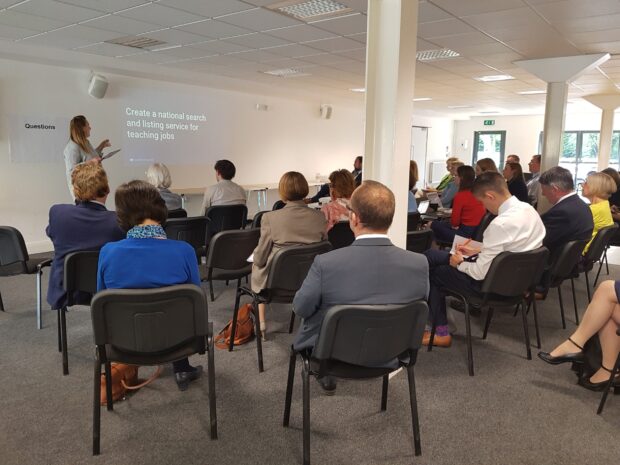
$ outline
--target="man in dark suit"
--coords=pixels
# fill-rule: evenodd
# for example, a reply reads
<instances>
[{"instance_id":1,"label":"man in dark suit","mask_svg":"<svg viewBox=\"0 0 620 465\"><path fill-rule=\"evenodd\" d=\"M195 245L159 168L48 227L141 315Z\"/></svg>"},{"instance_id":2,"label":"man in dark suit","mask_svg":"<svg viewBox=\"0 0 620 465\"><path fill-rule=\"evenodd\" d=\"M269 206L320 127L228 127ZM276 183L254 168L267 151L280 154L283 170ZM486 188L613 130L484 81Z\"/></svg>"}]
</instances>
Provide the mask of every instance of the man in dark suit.
<instances>
[{"instance_id":1,"label":"man in dark suit","mask_svg":"<svg viewBox=\"0 0 620 465\"><path fill-rule=\"evenodd\" d=\"M591 238L594 225L592 214L589 208L574 191L574 184L572 175L567 169L557 166L542 173L539 179L542 194L553 206L545 213L541 217L547 233L542 244L550 250L550 264L563 245L570 241L581 240L587 240Z\"/></svg>"},{"instance_id":2,"label":"man in dark suit","mask_svg":"<svg viewBox=\"0 0 620 465\"><path fill-rule=\"evenodd\" d=\"M54 257L51 267L47 299L52 309L56 310L61 308L67 304L67 297L63 285L65 257L70 253L79 251L98 250L106 243L124 239L125 235L118 225L116 213L106 209L105 202L109 193L109 189L107 176L100 164L86 164L76 165L71 175L76 204L62 204L51 206L49 214L49 224L46 229L46 233L53 243L54 247ZM74 297L74 303L89 304L91 296L78 292Z\"/></svg>"},{"instance_id":3,"label":"man in dark suit","mask_svg":"<svg viewBox=\"0 0 620 465\"><path fill-rule=\"evenodd\" d=\"M351 246L317 256L302 286L294 298L293 309L304 320L294 340L294 349L299 350L314 347L327 309L340 304L399 304L427 298L429 290L428 263L424 256L394 246L386 234L392 222L395 208L394 194L385 186L375 181L365 181L353 193L350 203L350 226L356 238ZM327 394L335 391L335 381L323 378L320 382Z\"/></svg>"}]
</instances>

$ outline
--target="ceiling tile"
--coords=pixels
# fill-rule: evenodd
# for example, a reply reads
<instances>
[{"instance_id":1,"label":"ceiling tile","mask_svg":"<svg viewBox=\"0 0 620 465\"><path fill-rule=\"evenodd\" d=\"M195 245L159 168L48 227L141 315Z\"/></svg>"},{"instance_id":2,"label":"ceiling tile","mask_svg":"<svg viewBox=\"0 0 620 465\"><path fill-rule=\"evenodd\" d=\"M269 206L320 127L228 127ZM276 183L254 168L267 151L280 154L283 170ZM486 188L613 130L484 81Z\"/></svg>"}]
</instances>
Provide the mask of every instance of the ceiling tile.
<instances>
[{"instance_id":1,"label":"ceiling tile","mask_svg":"<svg viewBox=\"0 0 620 465\"><path fill-rule=\"evenodd\" d=\"M102 43L91 45L77 49L81 52L98 55L108 56L112 57L121 56L131 55L136 53L136 48L128 47L114 44Z\"/></svg>"},{"instance_id":2,"label":"ceiling tile","mask_svg":"<svg viewBox=\"0 0 620 465\"><path fill-rule=\"evenodd\" d=\"M365 13L367 11L368 1L369 0L339 0L339 2L345 5L354 10Z\"/></svg>"},{"instance_id":3,"label":"ceiling tile","mask_svg":"<svg viewBox=\"0 0 620 465\"><path fill-rule=\"evenodd\" d=\"M252 49L252 47L245 46L228 42L224 40L215 40L201 43L193 44L190 48L200 49L211 54L224 54L245 51Z\"/></svg>"},{"instance_id":4,"label":"ceiling tile","mask_svg":"<svg viewBox=\"0 0 620 465\"><path fill-rule=\"evenodd\" d=\"M282 60L282 56L271 53L272 48L268 50L253 50L242 52L236 53L235 57L245 61L258 62L266 62Z\"/></svg>"},{"instance_id":5,"label":"ceiling tile","mask_svg":"<svg viewBox=\"0 0 620 465\"><path fill-rule=\"evenodd\" d=\"M39 31L35 31L27 29L15 27L3 24L0 24L0 38L4 39L15 40L22 39L39 33Z\"/></svg>"},{"instance_id":6,"label":"ceiling tile","mask_svg":"<svg viewBox=\"0 0 620 465\"><path fill-rule=\"evenodd\" d=\"M326 53L319 54L310 56L304 56L303 61L319 65L327 65L335 63L342 61L342 57Z\"/></svg>"},{"instance_id":7,"label":"ceiling tile","mask_svg":"<svg viewBox=\"0 0 620 465\"><path fill-rule=\"evenodd\" d=\"M178 27L178 29L211 38L216 39L238 36L252 32L251 30L239 27L218 21L214 20L206 20Z\"/></svg>"},{"instance_id":8,"label":"ceiling tile","mask_svg":"<svg viewBox=\"0 0 620 465\"><path fill-rule=\"evenodd\" d=\"M192 59L209 56L213 54L206 50L190 47L185 46L181 47L177 47L168 49L165 49L160 52L153 52L156 53L163 53L167 56L177 60L184 59Z\"/></svg>"},{"instance_id":9,"label":"ceiling tile","mask_svg":"<svg viewBox=\"0 0 620 465\"><path fill-rule=\"evenodd\" d=\"M348 35L347 38L354 40L363 44L366 44L367 38L367 33L365 32L363 33Z\"/></svg>"},{"instance_id":10,"label":"ceiling tile","mask_svg":"<svg viewBox=\"0 0 620 465\"><path fill-rule=\"evenodd\" d=\"M525 34L527 34L528 28L535 24L547 24L533 9L526 7L513 9L498 11L466 16L462 18L473 26L485 31L493 31L500 30L504 28L508 28L513 29L522 28Z\"/></svg>"},{"instance_id":11,"label":"ceiling tile","mask_svg":"<svg viewBox=\"0 0 620 465\"><path fill-rule=\"evenodd\" d=\"M345 58L352 59L365 63L366 57L366 49L367 48L363 47L362 48L351 50L334 53L337 55Z\"/></svg>"},{"instance_id":12,"label":"ceiling tile","mask_svg":"<svg viewBox=\"0 0 620 465\"><path fill-rule=\"evenodd\" d=\"M161 29L161 26L132 19L121 16L113 15L109 15L104 17L83 23L86 26L120 33L126 35L134 35Z\"/></svg>"},{"instance_id":13,"label":"ceiling tile","mask_svg":"<svg viewBox=\"0 0 620 465\"><path fill-rule=\"evenodd\" d=\"M606 30L577 33L568 35L569 39L577 44L588 44L606 42L611 42L620 41L620 29L616 28Z\"/></svg>"},{"instance_id":14,"label":"ceiling tile","mask_svg":"<svg viewBox=\"0 0 620 465\"><path fill-rule=\"evenodd\" d=\"M276 2L273 1L275 0L242 0L246 3L256 6L263 6L270 5Z\"/></svg>"},{"instance_id":15,"label":"ceiling tile","mask_svg":"<svg viewBox=\"0 0 620 465\"><path fill-rule=\"evenodd\" d=\"M542 58L558 56L567 56L581 54L583 51L576 48L559 35L550 34L547 36L535 36L520 40L508 41L507 45L513 48L519 53L527 57L531 57Z\"/></svg>"},{"instance_id":16,"label":"ceiling tile","mask_svg":"<svg viewBox=\"0 0 620 465\"><path fill-rule=\"evenodd\" d=\"M330 32L308 25L298 25L284 28L266 31L268 34L277 37L293 42L303 42L328 38L336 37L336 35Z\"/></svg>"},{"instance_id":17,"label":"ceiling tile","mask_svg":"<svg viewBox=\"0 0 620 465\"><path fill-rule=\"evenodd\" d=\"M101 16L102 12L67 4L62 3L52 0L30 0L30 1L16 5L13 9L20 12L44 17L64 22L68 24L83 21Z\"/></svg>"},{"instance_id":18,"label":"ceiling tile","mask_svg":"<svg viewBox=\"0 0 620 465\"><path fill-rule=\"evenodd\" d=\"M233 55L219 55L217 56L204 58L199 60L200 61L209 64L226 66L238 64L243 64L244 62Z\"/></svg>"},{"instance_id":19,"label":"ceiling tile","mask_svg":"<svg viewBox=\"0 0 620 465\"><path fill-rule=\"evenodd\" d=\"M291 45L269 48L268 51L273 54L279 55L284 57L288 57L292 58L297 57L301 57L311 55L315 55L322 51L305 45L297 44L291 44Z\"/></svg>"},{"instance_id":20,"label":"ceiling tile","mask_svg":"<svg viewBox=\"0 0 620 465\"><path fill-rule=\"evenodd\" d=\"M162 41L171 45L184 45L199 42L204 42L206 37L177 29L166 29L157 31L141 34L150 38Z\"/></svg>"},{"instance_id":21,"label":"ceiling tile","mask_svg":"<svg viewBox=\"0 0 620 465\"><path fill-rule=\"evenodd\" d=\"M159 3L165 5L194 14L205 17L210 18L251 9L253 8L253 6L243 2L236 0L160 0Z\"/></svg>"},{"instance_id":22,"label":"ceiling tile","mask_svg":"<svg viewBox=\"0 0 620 465\"><path fill-rule=\"evenodd\" d=\"M283 45L287 45L291 42L282 39L265 34L259 33L252 34L226 39L226 40L232 43L241 45L245 46L249 48L263 48L274 47Z\"/></svg>"},{"instance_id":23,"label":"ceiling tile","mask_svg":"<svg viewBox=\"0 0 620 465\"><path fill-rule=\"evenodd\" d=\"M287 16L263 9L255 9L220 17L219 20L226 23L260 32L266 30L301 24L301 22Z\"/></svg>"},{"instance_id":24,"label":"ceiling tile","mask_svg":"<svg viewBox=\"0 0 620 465\"><path fill-rule=\"evenodd\" d=\"M356 14L309 23L314 26L339 35L347 35L367 32L367 16L362 14Z\"/></svg>"},{"instance_id":25,"label":"ceiling tile","mask_svg":"<svg viewBox=\"0 0 620 465\"><path fill-rule=\"evenodd\" d=\"M620 14L611 14L609 15L597 16L573 18L552 21L553 26L557 28L560 32L567 33L577 33L611 29L616 28L620 21Z\"/></svg>"},{"instance_id":26,"label":"ceiling tile","mask_svg":"<svg viewBox=\"0 0 620 465\"><path fill-rule=\"evenodd\" d=\"M137 20L140 20L167 27L171 27L202 20L203 17L162 5L153 3L141 6L120 12L119 15Z\"/></svg>"},{"instance_id":27,"label":"ceiling tile","mask_svg":"<svg viewBox=\"0 0 620 465\"><path fill-rule=\"evenodd\" d=\"M460 34L438 38L434 38L433 42L443 47L449 48L456 51L459 51L460 47L465 46L476 45L490 43L494 43L495 40L482 33L476 32L472 33Z\"/></svg>"},{"instance_id":28,"label":"ceiling tile","mask_svg":"<svg viewBox=\"0 0 620 465\"><path fill-rule=\"evenodd\" d=\"M281 59L277 61L272 61L268 63L270 70L276 69L293 68L305 70L310 69L316 66L316 65L303 61L303 59L293 59L290 58L286 59Z\"/></svg>"},{"instance_id":29,"label":"ceiling tile","mask_svg":"<svg viewBox=\"0 0 620 465\"><path fill-rule=\"evenodd\" d=\"M551 21L575 18L582 18L590 16L596 16L620 13L620 2L613 0L598 0L594 1L570 0L564 0L535 6L536 11L543 15L547 20Z\"/></svg>"},{"instance_id":30,"label":"ceiling tile","mask_svg":"<svg viewBox=\"0 0 620 465\"><path fill-rule=\"evenodd\" d=\"M419 3L418 22L421 23L441 20L453 18L451 14L434 5L430 3L426 2L426 3Z\"/></svg>"},{"instance_id":31,"label":"ceiling tile","mask_svg":"<svg viewBox=\"0 0 620 465\"><path fill-rule=\"evenodd\" d=\"M307 42L305 45L307 45L317 49L322 50L329 52L334 52L338 51L349 50L359 48L359 43L347 38L340 37L338 38L326 39L318 41Z\"/></svg>"},{"instance_id":32,"label":"ceiling tile","mask_svg":"<svg viewBox=\"0 0 620 465\"><path fill-rule=\"evenodd\" d=\"M174 57L166 55L161 53L146 52L136 54L122 57L119 59L140 63L146 63L157 64L169 61L174 60Z\"/></svg>"},{"instance_id":33,"label":"ceiling tile","mask_svg":"<svg viewBox=\"0 0 620 465\"><path fill-rule=\"evenodd\" d=\"M23 43L30 45L59 48L69 50L97 43L99 42L97 41L74 37L63 34L62 31L54 31L47 33L24 39Z\"/></svg>"},{"instance_id":34,"label":"ceiling tile","mask_svg":"<svg viewBox=\"0 0 620 465\"><path fill-rule=\"evenodd\" d=\"M16 4L22 1L23 0L0 0L0 8L6 8Z\"/></svg>"},{"instance_id":35,"label":"ceiling tile","mask_svg":"<svg viewBox=\"0 0 620 465\"><path fill-rule=\"evenodd\" d=\"M148 0L56 0L62 3L68 4L80 7L91 8L91 9L109 13L115 12L143 4L150 3Z\"/></svg>"},{"instance_id":36,"label":"ceiling tile","mask_svg":"<svg viewBox=\"0 0 620 465\"><path fill-rule=\"evenodd\" d=\"M71 24L65 21L60 21L43 17L21 13L13 9L9 10L0 11L0 24L4 24L20 28L43 32L51 30Z\"/></svg>"},{"instance_id":37,"label":"ceiling tile","mask_svg":"<svg viewBox=\"0 0 620 465\"><path fill-rule=\"evenodd\" d=\"M475 29L459 19L451 19L419 24L417 33L419 37L430 40L436 37L448 36L451 35L475 32Z\"/></svg>"},{"instance_id":38,"label":"ceiling tile","mask_svg":"<svg viewBox=\"0 0 620 465\"><path fill-rule=\"evenodd\" d=\"M481 14L488 12L506 10L525 6L522 0L465 0L432 0L432 3L455 16L460 17L467 15Z\"/></svg>"}]
</instances>

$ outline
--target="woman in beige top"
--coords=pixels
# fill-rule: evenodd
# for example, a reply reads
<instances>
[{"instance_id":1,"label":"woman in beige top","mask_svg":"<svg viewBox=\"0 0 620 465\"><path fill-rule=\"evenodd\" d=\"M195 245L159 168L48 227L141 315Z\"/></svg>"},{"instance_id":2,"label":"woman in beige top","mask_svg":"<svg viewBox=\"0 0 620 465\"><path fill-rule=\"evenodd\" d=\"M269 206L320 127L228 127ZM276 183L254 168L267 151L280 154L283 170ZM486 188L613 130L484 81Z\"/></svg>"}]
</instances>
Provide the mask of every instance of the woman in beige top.
<instances>
[{"instance_id":1,"label":"woman in beige top","mask_svg":"<svg viewBox=\"0 0 620 465\"><path fill-rule=\"evenodd\" d=\"M326 222L325 216L319 211L309 208L304 202L304 198L308 195L309 189L308 183L302 174L298 172L287 172L281 178L279 184L279 193L281 198L286 204L282 209L270 212L263 215L261 223L261 233L259 242L253 254L253 263L251 279L251 286L253 291L258 293L265 287L273 258L278 249L288 246L309 244L325 240ZM259 316L261 332L265 338L265 304L259 304Z\"/></svg>"}]
</instances>

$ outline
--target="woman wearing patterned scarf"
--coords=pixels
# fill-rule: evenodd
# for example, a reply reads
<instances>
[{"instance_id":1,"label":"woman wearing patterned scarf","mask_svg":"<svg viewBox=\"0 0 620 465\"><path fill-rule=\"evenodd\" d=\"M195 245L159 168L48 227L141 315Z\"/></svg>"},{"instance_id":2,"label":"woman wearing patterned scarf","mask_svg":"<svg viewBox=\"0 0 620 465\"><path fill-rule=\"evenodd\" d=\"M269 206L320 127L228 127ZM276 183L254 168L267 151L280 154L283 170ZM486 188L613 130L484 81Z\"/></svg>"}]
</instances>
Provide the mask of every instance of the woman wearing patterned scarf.
<instances>
[{"instance_id":1,"label":"woman wearing patterned scarf","mask_svg":"<svg viewBox=\"0 0 620 465\"><path fill-rule=\"evenodd\" d=\"M134 180L119 187L115 195L118 220L121 228L127 232L126 239L108 244L101 249L98 270L98 290L107 289L149 289L181 284L194 284L200 287L200 278L195 251L187 242L168 240L161 224L167 219L167 210L164 201L155 187L143 181ZM186 390L190 382L199 378L202 371L202 366L192 367L187 358L172 363L178 388L182 391Z\"/></svg>"}]
</instances>

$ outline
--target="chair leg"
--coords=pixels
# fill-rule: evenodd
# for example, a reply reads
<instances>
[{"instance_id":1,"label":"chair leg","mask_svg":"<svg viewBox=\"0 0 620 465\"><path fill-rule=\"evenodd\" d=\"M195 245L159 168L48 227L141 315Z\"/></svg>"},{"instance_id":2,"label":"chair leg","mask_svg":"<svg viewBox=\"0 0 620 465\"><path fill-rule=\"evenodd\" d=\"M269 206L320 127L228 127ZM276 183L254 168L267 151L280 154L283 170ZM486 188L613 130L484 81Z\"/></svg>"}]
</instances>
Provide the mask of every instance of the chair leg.
<instances>
[{"instance_id":1,"label":"chair leg","mask_svg":"<svg viewBox=\"0 0 620 465\"><path fill-rule=\"evenodd\" d=\"M68 362L67 334L66 329L66 307L63 307L59 310L60 314L61 336L62 355L63 375L69 375Z\"/></svg>"},{"instance_id":2,"label":"chair leg","mask_svg":"<svg viewBox=\"0 0 620 465\"><path fill-rule=\"evenodd\" d=\"M470 376L474 376L473 349L472 348L471 325L468 301L464 301L465 312L466 330L467 341L468 361L468 370Z\"/></svg>"},{"instance_id":3,"label":"chair leg","mask_svg":"<svg viewBox=\"0 0 620 465\"><path fill-rule=\"evenodd\" d=\"M525 301L523 300L521 304L521 308L523 321L524 336L526 347L527 359L531 361L531 349L530 345L531 345L528 326L527 317L525 309Z\"/></svg>"},{"instance_id":4,"label":"chair leg","mask_svg":"<svg viewBox=\"0 0 620 465\"><path fill-rule=\"evenodd\" d=\"M288 331L290 335L293 331L295 322L295 315L294 311L291 311L291 316L289 324L289 329Z\"/></svg>"},{"instance_id":5,"label":"chair leg","mask_svg":"<svg viewBox=\"0 0 620 465\"><path fill-rule=\"evenodd\" d=\"M1 292L0 294L0 311L5 312L5 310L3 302Z\"/></svg>"},{"instance_id":6,"label":"chair leg","mask_svg":"<svg viewBox=\"0 0 620 465\"><path fill-rule=\"evenodd\" d=\"M597 414L601 414L603 410L609 391L611 388L616 375L620 370L620 354L616 361L616 363L612 371L609 381L606 386L603 393L599 406L597 410ZM615 391L616 395L618 393ZM617 387L614 389L618 389Z\"/></svg>"},{"instance_id":7,"label":"chair leg","mask_svg":"<svg viewBox=\"0 0 620 465\"><path fill-rule=\"evenodd\" d=\"M307 359L303 359L302 379L303 391L303 465L310 465L310 397L309 374L310 369L309 366L309 362Z\"/></svg>"},{"instance_id":8,"label":"chair leg","mask_svg":"<svg viewBox=\"0 0 620 465\"><path fill-rule=\"evenodd\" d=\"M207 338L208 346L208 389L209 403L210 425L210 436L212 440L218 439L217 422L216 397L215 384L214 350L213 335L212 334Z\"/></svg>"},{"instance_id":9,"label":"chair leg","mask_svg":"<svg viewBox=\"0 0 620 465\"><path fill-rule=\"evenodd\" d=\"M483 333L482 339L485 340L487 337L487 335L491 320L493 316L494 311L492 307L489 307L487 314L487 316Z\"/></svg>"},{"instance_id":10,"label":"chair leg","mask_svg":"<svg viewBox=\"0 0 620 465\"><path fill-rule=\"evenodd\" d=\"M291 352L289 360L289 367L287 381L286 393L285 402L285 406L283 420L283 426L288 428L290 417L290 410L292 398L292 394L294 381L295 367L297 354L291 346Z\"/></svg>"},{"instance_id":11,"label":"chair leg","mask_svg":"<svg viewBox=\"0 0 620 465\"><path fill-rule=\"evenodd\" d=\"M37 329L42 329L42 296L41 298L42 290L41 291L42 272L40 268L36 274L36 296L37 300L36 305L37 305L36 309L37 321Z\"/></svg>"},{"instance_id":12,"label":"chair leg","mask_svg":"<svg viewBox=\"0 0 620 465\"><path fill-rule=\"evenodd\" d=\"M557 287L559 303L560 308L562 325L563 329L566 329L565 315L563 303L563 299L561 289L561 285Z\"/></svg>"},{"instance_id":13,"label":"chair leg","mask_svg":"<svg viewBox=\"0 0 620 465\"><path fill-rule=\"evenodd\" d=\"M234 345L234 341L236 333L236 326L238 317L238 313L240 300L240 294L239 285L237 286L236 297L233 312L233 316L231 324L231 331L228 351L233 351Z\"/></svg>"},{"instance_id":14,"label":"chair leg","mask_svg":"<svg viewBox=\"0 0 620 465\"><path fill-rule=\"evenodd\" d=\"M537 343L537 348L540 349L541 347L541 342L539 326L537 312L537 306L535 297L533 298L532 299L533 309L535 328ZM528 306L529 308L529 303Z\"/></svg>"},{"instance_id":15,"label":"chair leg","mask_svg":"<svg viewBox=\"0 0 620 465\"><path fill-rule=\"evenodd\" d=\"M436 325L434 319L431 326L431 331L429 341L427 348L428 353L429 352L433 350L432 349L434 343L434 339L436 330Z\"/></svg>"},{"instance_id":16,"label":"chair leg","mask_svg":"<svg viewBox=\"0 0 620 465\"><path fill-rule=\"evenodd\" d=\"M599 263L599 267L596 275L595 280L593 284L593 288L596 288L597 283L600 275L604 260L602 258Z\"/></svg>"},{"instance_id":17,"label":"chair leg","mask_svg":"<svg viewBox=\"0 0 620 465\"><path fill-rule=\"evenodd\" d=\"M611 274L610 273L609 271L609 267L607 255L607 251L609 250L609 246L605 249L604 256L604 260L605 262L607 275Z\"/></svg>"},{"instance_id":18,"label":"chair leg","mask_svg":"<svg viewBox=\"0 0 620 465\"><path fill-rule=\"evenodd\" d=\"M381 411L386 411L387 407L388 388L389 384L389 375L387 374L383 376L382 381L382 386L381 407Z\"/></svg>"},{"instance_id":19,"label":"chair leg","mask_svg":"<svg viewBox=\"0 0 620 465\"><path fill-rule=\"evenodd\" d=\"M62 344L61 323L61 319L60 315L61 311L59 308L56 312L57 316L57 328L58 348L58 352L62 352Z\"/></svg>"},{"instance_id":20,"label":"chair leg","mask_svg":"<svg viewBox=\"0 0 620 465\"><path fill-rule=\"evenodd\" d=\"M100 455L100 412L101 392L100 388L101 370L101 361L99 357L99 349L96 349L96 353L94 362L93 403L93 455Z\"/></svg>"},{"instance_id":21,"label":"chair leg","mask_svg":"<svg viewBox=\"0 0 620 465\"><path fill-rule=\"evenodd\" d=\"M591 301L591 294L589 282L589 273L587 270L585 273L586 286L588 299L588 303L592 302ZM579 324L578 317L577 315L576 319L576 323Z\"/></svg>"},{"instance_id":22,"label":"chair leg","mask_svg":"<svg viewBox=\"0 0 620 465\"><path fill-rule=\"evenodd\" d=\"M252 305L253 305L252 310L254 314L255 328L255 332L257 340L257 350L259 373L264 371L263 361L262 346L262 336L260 327L258 307L258 302L254 301Z\"/></svg>"},{"instance_id":23,"label":"chair leg","mask_svg":"<svg viewBox=\"0 0 620 465\"><path fill-rule=\"evenodd\" d=\"M111 368L111 364L107 359L105 362L105 372L106 394L106 406L108 411L113 411L113 404L112 387Z\"/></svg>"},{"instance_id":24,"label":"chair leg","mask_svg":"<svg viewBox=\"0 0 620 465\"><path fill-rule=\"evenodd\" d=\"M210 280L209 280L209 284L210 298L213 303L214 300L213 282L214 281Z\"/></svg>"},{"instance_id":25,"label":"chair leg","mask_svg":"<svg viewBox=\"0 0 620 465\"><path fill-rule=\"evenodd\" d=\"M420 434L416 391L415 384L414 367L411 365L407 367L408 380L410 399L410 404L412 419L412 423L414 442L414 452L415 456L421 456L421 441Z\"/></svg>"},{"instance_id":26,"label":"chair leg","mask_svg":"<svg viewBox=\"0 0 620 465\"><path fill-rule=\"evenodd\" d=\"M577 301L576 296L574 281L573 277L572 279L571 277L571 287L575 314L578 315Z\"/></svg>"}]
</instances>

